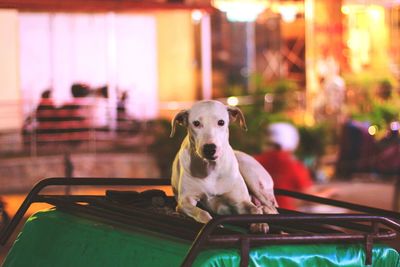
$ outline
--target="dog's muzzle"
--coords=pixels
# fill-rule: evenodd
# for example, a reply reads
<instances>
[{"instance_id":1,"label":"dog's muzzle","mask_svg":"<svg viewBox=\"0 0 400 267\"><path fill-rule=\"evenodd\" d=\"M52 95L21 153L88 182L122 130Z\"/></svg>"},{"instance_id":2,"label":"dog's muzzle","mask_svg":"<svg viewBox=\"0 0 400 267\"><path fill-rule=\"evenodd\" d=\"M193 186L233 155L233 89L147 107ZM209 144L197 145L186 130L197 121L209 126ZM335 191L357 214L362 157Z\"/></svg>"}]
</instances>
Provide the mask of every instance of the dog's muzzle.
<instances>
[{"instance_id":1,"label":"dog's muzzle","mask_svg":"<svg viewBox=\"0 0 400 267\"><path fill-rule=\"evenodd\" d=\"M203 147L203 155L206 159L211 160L215 160L216 158L216 156L215 156L217 148L215 144L205 144Z\"/></svg>"}]
</instances>

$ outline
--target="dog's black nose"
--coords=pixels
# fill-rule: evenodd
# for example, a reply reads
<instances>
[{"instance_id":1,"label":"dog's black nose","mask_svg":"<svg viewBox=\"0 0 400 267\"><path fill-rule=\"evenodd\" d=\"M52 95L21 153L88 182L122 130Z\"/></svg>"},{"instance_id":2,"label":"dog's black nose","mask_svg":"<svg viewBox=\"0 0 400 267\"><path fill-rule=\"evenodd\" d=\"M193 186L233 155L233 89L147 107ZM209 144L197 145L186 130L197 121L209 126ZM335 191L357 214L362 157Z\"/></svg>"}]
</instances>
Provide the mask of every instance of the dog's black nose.
<instances>
[{"instance_id":1,"label":"dog's black nose","mask_svg":"<svg viewBox=\"0 0 400 267\"><path fill-rule=\"evenodd\" d=\"M214 156L216 152L216 145L214 144L205 144L203 147L203 155L208 159L214 159Z\"/></svg>"}]
</instances>

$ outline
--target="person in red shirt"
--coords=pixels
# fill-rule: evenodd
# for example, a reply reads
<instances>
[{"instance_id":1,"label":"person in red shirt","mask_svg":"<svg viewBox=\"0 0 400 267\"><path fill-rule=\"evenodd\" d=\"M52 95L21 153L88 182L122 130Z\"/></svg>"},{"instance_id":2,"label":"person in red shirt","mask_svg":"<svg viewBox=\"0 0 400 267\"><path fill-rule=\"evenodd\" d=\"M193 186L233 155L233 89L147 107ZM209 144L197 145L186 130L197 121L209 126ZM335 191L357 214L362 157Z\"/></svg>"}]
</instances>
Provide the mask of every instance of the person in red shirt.
<instances>
[{"instance_id":1,"label":"person in red shirt","mask_svg":"<svg viewBox=\"0 0 400 267\"><path fill-rule=\"evenodd\" d=\"M267 170L272 177L275 188L285 189L295 191L300 191L305 192L311 188L313 184L311 177L307 168L303 163L296 159L293 153L297 148L299 141L299 134L296 128L291 124L283 122L269 124L267 128L267 149L262 153L253 157ZM293 198L281 196L276 196L277 201L280 208L293 210L297 208Z\"/></svg>"}]
</instances>

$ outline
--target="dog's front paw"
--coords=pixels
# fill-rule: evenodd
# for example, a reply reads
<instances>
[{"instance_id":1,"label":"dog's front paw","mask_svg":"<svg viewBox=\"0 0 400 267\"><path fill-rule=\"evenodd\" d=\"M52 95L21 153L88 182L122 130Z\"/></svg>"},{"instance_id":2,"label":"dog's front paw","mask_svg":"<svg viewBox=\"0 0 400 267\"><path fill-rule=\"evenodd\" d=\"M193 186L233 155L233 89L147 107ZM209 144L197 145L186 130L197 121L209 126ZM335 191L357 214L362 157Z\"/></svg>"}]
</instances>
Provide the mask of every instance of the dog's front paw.
<instances>
[{"instance_id":1,"label":"dog's front paw","mask_svg":"<svg viewBox=\"0 0 400 267\"><path fill-rule=\"evenodd\" d=\"M278 214L277 208L273 205L263 205L262 207L261 205L262 213L265 214Z\"/></svg>"},{"instance_id":2,"label":"dog's front paw","mask_svg":"<svg viewBox=\"0 0 400 267\"><path fill-rule=\"evenodd\" d=\"M250 232L255 233L267 233L269 230L269 225L266 223L254 223L250 225Z\"/></svg>"},{"instance_id":3,"label":"dog's front paw","mask_svg":"<svg viewBox=\"0 0 400 267\"><path fill-rule=\"evenodd\" d=\"M207 224L212 218L212 217L209 213L209 212L202 210L200 210L196 216L195 220L201 223Z\"/></svg>"}]
</instances>

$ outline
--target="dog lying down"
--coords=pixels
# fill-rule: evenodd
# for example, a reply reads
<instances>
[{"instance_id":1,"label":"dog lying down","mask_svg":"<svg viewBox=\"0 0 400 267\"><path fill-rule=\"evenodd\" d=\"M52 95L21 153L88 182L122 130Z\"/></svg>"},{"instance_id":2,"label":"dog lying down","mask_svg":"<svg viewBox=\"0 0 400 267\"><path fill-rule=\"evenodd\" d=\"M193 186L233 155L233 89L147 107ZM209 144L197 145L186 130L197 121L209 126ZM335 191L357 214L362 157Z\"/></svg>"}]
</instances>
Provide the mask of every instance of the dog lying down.
<instances>
[{"instance_id":1,"label":"dog lying down","mask_svg":"<svg viewBox=\"0 0 400 267\"><path fill-rule=\"evenodd\" d=\"M171 137L173 137L178 124L187 128L187 134L173 163L171 181L174 194L178 204L176 209L202 223L206 223L212 219L209 212L220 215L233 214L277 214L276 208L277 204L273 192L273 181L265 169L252 157L242 152L233 150L229 143L229 124L235 121L239 122L242 129L247 129L244 117L239 108L224 105L217 101L201 101L194 104L191 109L179 112L172 121ZM251 232L268 232L269 228L265 222L250 225ZM208 210L204 210L196 206L200 202Z\"/></svg>"}]
</instances>

